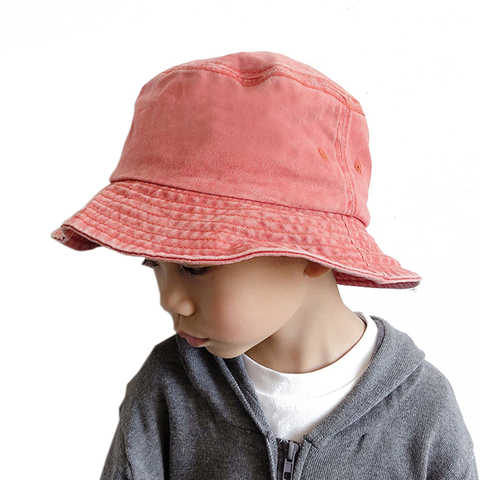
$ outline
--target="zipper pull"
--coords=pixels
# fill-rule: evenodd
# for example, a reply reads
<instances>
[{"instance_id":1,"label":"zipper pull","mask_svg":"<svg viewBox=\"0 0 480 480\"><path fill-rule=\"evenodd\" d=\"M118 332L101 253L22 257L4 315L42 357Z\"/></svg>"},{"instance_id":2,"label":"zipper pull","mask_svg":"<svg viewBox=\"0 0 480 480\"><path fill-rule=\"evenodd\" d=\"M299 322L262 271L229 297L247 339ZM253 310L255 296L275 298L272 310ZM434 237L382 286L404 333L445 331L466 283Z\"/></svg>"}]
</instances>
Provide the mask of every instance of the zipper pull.
<instances>
[{"instance_id":1,"label":"zipper pull","mask_svg":"<svg viewBox=\"0 0 480 480\"><path fill-rule=\"evenodd\" d=\"M292 478L295 461L295 456L299 449L299 445L289 439L288 444L288 451L285 458L284 463L282 476L282 480L289 480Z\"/></svg>"}]
</instances>

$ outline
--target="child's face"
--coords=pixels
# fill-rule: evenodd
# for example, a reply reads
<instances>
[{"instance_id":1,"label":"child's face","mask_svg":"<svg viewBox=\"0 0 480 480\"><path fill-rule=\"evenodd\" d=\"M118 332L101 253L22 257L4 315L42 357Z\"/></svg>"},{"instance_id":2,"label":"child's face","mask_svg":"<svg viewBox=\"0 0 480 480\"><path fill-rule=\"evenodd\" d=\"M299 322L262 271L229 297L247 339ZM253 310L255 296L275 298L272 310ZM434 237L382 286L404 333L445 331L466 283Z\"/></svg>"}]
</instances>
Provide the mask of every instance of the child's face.
<instances>
[{"instance_id":1,"label":"child's face","mask_svg":"<svg viewBox=\"0 0 480 480\"><path fill-rule=\"evenodd\" d=\"M160 304L172 316L175 331L186 338L191 345L198 347L203 346L211 353L224 358L231 358L242 354L273 335L277 334L288 324L299 319L305 313L303 309L306 291L306 282L305 269L309 263L307 259L287 257L256 257L242 262L218 266L208 266L204 269L200 269L204 264L193 267L183 267L179 264L168 262L156 262L155 273L160 292ZM204 275L192 276L196 269L198 273L204 270ZM327 267L315 266L327 271Z\"/></svg>"}]
</instances>

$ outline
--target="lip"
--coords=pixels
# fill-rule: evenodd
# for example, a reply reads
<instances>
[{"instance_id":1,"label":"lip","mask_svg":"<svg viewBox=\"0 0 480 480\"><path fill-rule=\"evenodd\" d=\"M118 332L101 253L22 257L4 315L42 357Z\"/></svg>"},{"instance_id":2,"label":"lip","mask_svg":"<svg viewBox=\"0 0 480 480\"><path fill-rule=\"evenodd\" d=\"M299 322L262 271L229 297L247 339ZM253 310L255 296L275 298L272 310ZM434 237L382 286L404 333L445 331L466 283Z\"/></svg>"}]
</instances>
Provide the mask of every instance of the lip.
<instances>
[{"instance_id":1,"label":"lip","mask_svg":"<svg viewBox=\"0 0 480 480\"><path fill-rule=\"evenodd\" d=\"M197 348L202 346L206 343L208 339L199 338L189 335L182 331L180 331L176 333L183 338L187 340L187 341L192 347L196 347Z\"/></svg>"}]
</instances>

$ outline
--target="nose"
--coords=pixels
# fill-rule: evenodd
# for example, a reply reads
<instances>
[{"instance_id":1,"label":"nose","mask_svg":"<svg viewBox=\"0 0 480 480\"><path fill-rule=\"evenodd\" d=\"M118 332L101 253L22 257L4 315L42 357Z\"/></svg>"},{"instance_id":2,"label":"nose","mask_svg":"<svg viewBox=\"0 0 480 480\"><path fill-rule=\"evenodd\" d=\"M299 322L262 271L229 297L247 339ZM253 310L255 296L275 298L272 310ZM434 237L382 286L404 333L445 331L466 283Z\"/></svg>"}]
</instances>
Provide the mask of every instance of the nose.
<instances>
[{"instance_id":1,"label":"nose","mask_svg":"<svg viewBox=\"0 0 480 480\"><path fill-rule=\"evenodd\" d=\"M185 297L172 292L165 293L165 291L160 291L160 304L162 308L166 311L171 314L176 314L187 317L193 314L195 311L193 304L189 299Z\"/></svg>"},{"instance_id":2,"label":"nose","mask_svg":"<svg viewBox=\"0 0 480 480\"><path fill-rule=\"evenodd\" d=\"M157 275L157 280L160 296L160 304L162 308L173 316L175 315L179 315L187 317L191 315L195 312L195 306L187 287L184 282L177 278L173 278L173 275L168 275L164 272L161 279Z\"/></svg>"}]
</instances>

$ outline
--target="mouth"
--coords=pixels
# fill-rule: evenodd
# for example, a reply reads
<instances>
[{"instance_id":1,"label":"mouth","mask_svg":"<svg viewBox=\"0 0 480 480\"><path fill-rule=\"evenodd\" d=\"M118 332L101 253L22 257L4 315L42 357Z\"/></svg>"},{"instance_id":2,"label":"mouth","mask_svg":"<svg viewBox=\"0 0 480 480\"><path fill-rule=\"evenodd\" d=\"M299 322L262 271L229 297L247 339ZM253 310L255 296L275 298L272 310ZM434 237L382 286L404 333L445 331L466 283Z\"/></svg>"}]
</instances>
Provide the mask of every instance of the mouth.
<instances>
[{"instance_id":1,"label":"mouth","mask_svg":"<svg viewBox=\"0 0 480 480\"><path fill-rule=\"evenodd\" d=\"M189 335L182 331L180 331L176 333L181 337L187 340L187 341L192 347L196 347L197 348L202 346L206 343L208 339L199 338Z\"/></svg>"}]
</instances>

